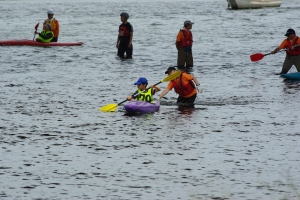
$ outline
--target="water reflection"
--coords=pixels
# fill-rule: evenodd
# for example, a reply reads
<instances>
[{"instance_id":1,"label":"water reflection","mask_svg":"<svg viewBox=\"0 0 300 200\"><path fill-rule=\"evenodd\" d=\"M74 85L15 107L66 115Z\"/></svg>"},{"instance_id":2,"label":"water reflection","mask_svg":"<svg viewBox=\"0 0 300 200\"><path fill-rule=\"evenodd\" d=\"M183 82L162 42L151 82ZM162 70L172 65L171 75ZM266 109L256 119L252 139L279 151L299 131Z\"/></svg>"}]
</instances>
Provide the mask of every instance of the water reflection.
<instances>
[{"instance_id":1,"label":"water reflection","mask_svg":"<svg viewBox=\"0 0 300 200\"><path fill-rule=\"evenodd\" d=\"M285 84L283 88L284 93L289 94L293 94L299 91L300 89L300 80L292 80L286 79L283 81Z\"/></svg>"},{"instance_id":2,"label":"water reflection","mask_svg":"<svg viewBox=\"0 0 300 200\"><path fill-rule=\"evenodd\" d=\"M193 113L196 109L195 110L195 105L193 104L179 104L177 110L178 108L179 114L182 114L189 115L193 114Z\"/></svg>"}]
</instances>

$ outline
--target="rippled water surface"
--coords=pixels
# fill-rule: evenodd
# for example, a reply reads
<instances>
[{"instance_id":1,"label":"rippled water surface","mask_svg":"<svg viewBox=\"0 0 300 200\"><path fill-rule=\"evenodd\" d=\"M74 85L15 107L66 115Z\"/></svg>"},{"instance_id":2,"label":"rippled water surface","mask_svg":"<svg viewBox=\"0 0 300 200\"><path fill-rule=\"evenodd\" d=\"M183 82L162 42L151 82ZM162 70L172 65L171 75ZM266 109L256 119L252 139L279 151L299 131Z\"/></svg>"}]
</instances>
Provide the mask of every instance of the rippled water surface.
<instances>
[{"instance_id":1,"label":"rippled water surface","mask_svg":"<svg viewBox=\"0 0 300 200\"><path fill-rule=\"evenodd\" d=\"M32 39L35 24L46 19L46 10L51 6L55 11L55 16L61 24L61 34L58 41L83 41L85 45L72 47L0 47L0 113L0 139L1 144L0 173L0 199L174 199L300 199L300 177L299 116L300 82L290 82L273 74L281 70L284 54L269 55L254 64L248 57L255 53L268 53L281 43L287 29L291 27L300 33L298 0L283 1L282 7L247 10L228 10L226 1L212 0L185 1L103 0L48 1L41 0L19 1L2 1L0 3L0 40L21 39ZM176 64L175 36L186 19L196 22L193 27L194 43L194 74L199 80L204 91L196 100L195 108L182 108L175 106L176 94L170 91L162 101L160 111L152 114L137 116L126 116L120 104L114 113L99 112L98 108L108 104L121 102L137 88L132 84L141 76L146 76L149 82L154 84L163 79L166 68ZM119 14L127 10L134 29L133 60L123 61L117 59L115 46L120 19ZM163 90L168 83L160 83ZM291 72L297 71L293 66Z\"/></svg>"}]
</instances>

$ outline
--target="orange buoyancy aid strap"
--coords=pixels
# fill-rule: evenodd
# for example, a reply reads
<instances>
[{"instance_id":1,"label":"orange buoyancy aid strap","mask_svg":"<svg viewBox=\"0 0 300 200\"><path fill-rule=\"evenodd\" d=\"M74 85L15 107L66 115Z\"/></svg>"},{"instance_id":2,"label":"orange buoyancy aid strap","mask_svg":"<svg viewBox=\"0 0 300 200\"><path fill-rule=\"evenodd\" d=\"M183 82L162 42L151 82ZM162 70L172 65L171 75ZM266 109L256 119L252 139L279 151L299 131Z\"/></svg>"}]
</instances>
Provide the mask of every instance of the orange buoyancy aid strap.
<instances>
[{"instance_id":1,"label":"orange buoyancy aid strap","mask_svg":"<svg viewBox=\"0 0 300 200\"><path fill-rule=\"evenodd\" d=\"M190 80L189 79L188 83L184 84L182 81L182 74L184 73L183 71L179 78L179 85L176 81L176 79L171 81L173 85L175 92L179 94L179 96L186 96L190 94L190 93L194 91L195 87L194 83Z\"/></svg>"},{"instance_id":2,"label":"orange buoyancy aid strap","mask_svg":"<svg viewBox=\"0 0 300 200\"><path fill-rule=\"evenodd\" d=\"M182 32L184 37L182 39L180 42L179 46L184 47L188 46L192 46L193 42L193 36L191 31L188 31L184 29L179 30Z\"/></svg>"},{"instance_id":3,"label":"orange buoyancy aid strap","mask_svg":"<svg viewBox=\"0 0 300 200\"><path fill-rule=\"evenodd\" d=\"M51 26L52 32L54 33L54 37L58 37L59 33L59 25L58 21L54 18L52 20L46 19L44 23L46 24L50 24Z\"/></svg>"},{"instance_id":4,"label":"orange buoyancy aid strap","mask_svg":"<svg viewBox=\"0 0 300 200\"><path fill-rule=\"evenodd\" d=\"M292 43L289 39L285 39L287 40L286 47L288 49L290 49L286 51L286 54L291 56L300 55L300 48L296 48L292 50L291 49L292 46L297 45L297 43L299 39L299 37L297 37ZM300 43L300 42L298 43L299 45Z\"/></svg>"}]
</instances>

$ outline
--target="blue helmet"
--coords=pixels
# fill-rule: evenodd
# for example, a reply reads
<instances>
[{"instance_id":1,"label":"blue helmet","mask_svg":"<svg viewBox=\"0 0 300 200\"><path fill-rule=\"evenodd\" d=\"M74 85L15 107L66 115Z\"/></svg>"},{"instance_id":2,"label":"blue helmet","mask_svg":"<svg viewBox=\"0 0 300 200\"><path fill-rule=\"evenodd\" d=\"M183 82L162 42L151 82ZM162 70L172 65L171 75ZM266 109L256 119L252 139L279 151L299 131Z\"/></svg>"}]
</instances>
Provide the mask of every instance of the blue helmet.
<instances>
[{"instance_id":1,"label":"blue helmet","mask_svg":"<svg viewBox=\"0 0 300 200\"><path fill-rule=\"evenodd\" d=\"M129 14L125 12L124 12L120 14L120 16L125 18L128 19L129 18Z\"/></svg>"}]
</instances>

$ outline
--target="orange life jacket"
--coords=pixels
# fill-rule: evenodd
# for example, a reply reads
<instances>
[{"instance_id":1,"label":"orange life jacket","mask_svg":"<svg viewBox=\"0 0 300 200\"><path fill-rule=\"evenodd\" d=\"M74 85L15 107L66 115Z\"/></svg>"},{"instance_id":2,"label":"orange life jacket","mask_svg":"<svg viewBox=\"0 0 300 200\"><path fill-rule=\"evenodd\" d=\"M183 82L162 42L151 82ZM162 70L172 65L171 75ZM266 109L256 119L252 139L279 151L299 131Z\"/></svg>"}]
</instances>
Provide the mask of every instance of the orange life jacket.
<instances>
[{"instance_id":1,"label":"orange life jacket","mask_svg":"<svg viewBox=\"0 0 300 200\"><path fill-rule=\"evenodd\" d=\"M287 54L292 56L296 55L300 55L300 48L294 48L296 49L286 51ZM296 45L297 42L299 38L298 36L294 41L293 44L288 38L287 41L286 48L290 49L292 46Z\"/></svg>"},{"instance_id":2,"label":"orange life jacket","mask_svg":"<svg viewBox=\"0 0 300 200\"><path fill-rule=\"evenodd\" d=\"M192 33L191 31L188 31L184 29L181 30L184 36L184 37L179 43L179 47L183 47L192 46L193 42L193 38Z\"/></svg>"},{"instance_id":3,"label":"orange life jacket","mask_svg":"<svg viewBox=\"0 0 300 200\"><path fill-rule=\"evenodd\" d=\"M58 22L54 17L53 20L48 20L50 19L45 20L44 24L49 24L51 25L51 29L54 34L54 37L58 37L59 33L59 24Z\"/></svg>"},{"instance_id":4,"label":"orange life jacket","mask_svg":"<svg viewBox=\"0 0 300 200\"><path fill-rule=\"evenodd\" d=\"M195 86L192 80L188 80L190 81L186 84L183 84L182 79L182 74L185 72L182 72L179 78L179 85L176 81L178 78L174 80L171 81L173 85L175 92L179 94L179 96L186 96L190 94L190 93L194 91L195 87Z\"/></svg>"}]
</instances>

